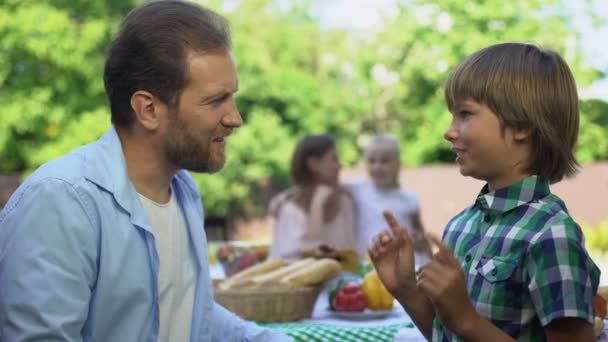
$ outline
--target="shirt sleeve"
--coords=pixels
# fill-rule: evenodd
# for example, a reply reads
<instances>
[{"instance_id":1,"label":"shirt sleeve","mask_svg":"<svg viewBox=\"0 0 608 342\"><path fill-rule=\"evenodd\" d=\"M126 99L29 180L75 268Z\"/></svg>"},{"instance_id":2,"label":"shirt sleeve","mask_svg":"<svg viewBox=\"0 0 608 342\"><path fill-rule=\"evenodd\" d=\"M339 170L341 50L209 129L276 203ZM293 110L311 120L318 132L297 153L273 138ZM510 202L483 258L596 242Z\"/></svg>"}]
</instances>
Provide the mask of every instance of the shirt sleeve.
<instances>
[{"instance_id":1,"label":"shirt sleeve","mask_svg":"<svg viewBox=\"0 0 608 342\"><path fill-rule=\"evenodd\" d=\"M528 278L528 288L534 307L542 325L546 326L555 319L569 317L585 319L593 324L594 320L593 307L593 300L599 281L599 270L593 262L582 244L582 234L576 223L569 224L554 225L541 234L537 240L533 242L526 256L525 262Z\"/></svg>"},{"instance_id":2,"label":"shirt sleeve","mask_svg":"<svg viewBox=\"0 0 608 342\"><path fill-rule=\"evenodd\" d=\"M48 341L82 341L81 331L87 317L91 290L94 285L96 270L95 252L97 248L90 218L86 211L82 196L67 183L57 180L44 180L16 193L11 205L0 215L0 335L3 341L43 340Z\"/></svg>"},{"instance_id":3,"label":"shirt sleeve","mask_svg":"<svg viewBox=\"0 0 608 342\"><path fill-rule=\"evenodd\" d=\"M293 339L283 334L279 333L257 326L255 323L243 320L223 307L219 303L214 303L212 328L214 327L212 338L213 342L235 341L244 342L293 342Z\"/></svg>"}]
</instances>

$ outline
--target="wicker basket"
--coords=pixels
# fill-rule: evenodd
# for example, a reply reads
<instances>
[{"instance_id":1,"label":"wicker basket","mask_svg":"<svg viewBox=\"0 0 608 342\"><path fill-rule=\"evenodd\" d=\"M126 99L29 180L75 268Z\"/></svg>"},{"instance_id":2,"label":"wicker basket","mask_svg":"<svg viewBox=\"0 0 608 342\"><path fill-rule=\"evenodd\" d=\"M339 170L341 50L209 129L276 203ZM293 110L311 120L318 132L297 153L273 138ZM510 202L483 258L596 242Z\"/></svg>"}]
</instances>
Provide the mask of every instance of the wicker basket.
<instances>
[{"instance_id":1,"label":"wicker basket","mask_svg":"<svg viewBox=\"0 0 608 342\"><path fill-rule=\"evenodd\" d=\"M214 297L217 302L244 319L254 321L279 322L290 322L310 318L322 286L316 287L295 287L271 286L273 287L236 289L228 290L220 290L216 288Z\"/></svg>"}]
</instances>

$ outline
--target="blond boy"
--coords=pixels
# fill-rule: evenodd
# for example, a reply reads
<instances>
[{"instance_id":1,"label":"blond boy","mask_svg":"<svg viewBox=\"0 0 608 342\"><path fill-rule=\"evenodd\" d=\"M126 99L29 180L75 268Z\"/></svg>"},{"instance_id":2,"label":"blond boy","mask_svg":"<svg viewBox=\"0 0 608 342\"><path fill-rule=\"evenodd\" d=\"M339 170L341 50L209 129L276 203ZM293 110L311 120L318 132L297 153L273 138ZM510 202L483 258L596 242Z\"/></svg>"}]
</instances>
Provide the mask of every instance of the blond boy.
<instances>
[{"instance_id":1,"label":"blond boy","mask_svg":"<svg viewBox=\"0 0 608 342\"><path fill-rule=\"evenodd\" d=\"M574 79L567 65L557 53L526 44L508 43L488 47L469 56L452 72L445 86L445 98L453 119L444 136L451 143L461 173L487 182L472 205L453 218L447 225L442 242L435 240L439 250L417 276L414 272L412 247L407 232L393 223L391 227L392 233L385 231L374 240L370 253L384 284L401 303L425 336L434 341L593 341L593 297L597 290L600 272L585 250L581 230L570 216L563 201L550 192L549 185L575 173L578 165L573 154L579 126L578 98Z\"/></svg>"},{"instance_id":2,"label":"blond boy","mask_svg":"<svg viewBox=\"0 0 608 342\"><path fill-rule=\"evenodd\" d=\"M372 137L366 147L364 155L365 163L370 179L365 181L355 182L349 185L352 194L357 206L358 218L359 251L361 255L366 255L367 248L370 244L373 237L379 233L386 225L383 216L383 210L390 210L395 216L399 224L408 228L408 232L413 238L416 255L416 265L422 265L429 260L430 248L424 237L424 228L421 220L419 203L415 193L399 186L399 173L401 165L400 158L400 146L398 141L394 136L387 134L380 134Z\"/></svg>"}]
</instances>

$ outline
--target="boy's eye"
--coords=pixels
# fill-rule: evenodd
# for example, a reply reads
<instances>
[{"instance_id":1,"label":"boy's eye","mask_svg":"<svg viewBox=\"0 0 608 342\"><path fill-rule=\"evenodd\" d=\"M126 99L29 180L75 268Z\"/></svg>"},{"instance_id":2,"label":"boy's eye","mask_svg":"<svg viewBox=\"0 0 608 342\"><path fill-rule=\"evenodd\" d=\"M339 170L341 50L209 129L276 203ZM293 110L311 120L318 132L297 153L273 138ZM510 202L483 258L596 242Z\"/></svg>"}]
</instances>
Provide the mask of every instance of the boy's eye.
<instances>
[{"instance_id":1,"label":"boy's eye","mask_svg":"<svg viewBox=\"0 0 608 342\"><path fill-rule=\"evenodd\" d=\"M462 118L465 118L471 115L472 114L468 111L460 111L459 113Z\"/></svg>"}]
</instances>

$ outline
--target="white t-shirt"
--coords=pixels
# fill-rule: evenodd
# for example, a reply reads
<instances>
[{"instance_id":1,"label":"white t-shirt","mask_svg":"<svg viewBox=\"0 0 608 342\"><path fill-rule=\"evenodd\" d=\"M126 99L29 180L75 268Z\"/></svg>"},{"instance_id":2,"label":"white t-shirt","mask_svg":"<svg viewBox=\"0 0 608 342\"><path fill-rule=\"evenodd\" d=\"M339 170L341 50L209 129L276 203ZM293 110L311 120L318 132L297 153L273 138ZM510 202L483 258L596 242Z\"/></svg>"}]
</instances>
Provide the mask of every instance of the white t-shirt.
<instances>
[{"instance_id":1,"label":"white t-shirt","mask_svg":"<svg viewBox=\"0 0 608 342\"><path fill-rule=\"evenodd\" d=\"M388 229L388 225L385 220L383 214L383 210L390 210L394 215L398 223L407 227L408 231L412 231L412 215L420 211L419 203L415 193L401 188L396 188L388 191L379 189L370 180L364 180L351 183L347 185L351 192L357 207L358 217L358 230L359 234L358 243L358 248L360 255L366 255L367 249L371 244L373 238L383 230ZM416 253L417 259L416 264L425 263L421 255L419 259Z\"/></svg>"},{"instance_id":2,"label":"white t-shirt","mask_svg":"<svg viewBox=\"0 0 608 342\"><path fill-rule=\"evenodd\" d=\"M159 273L160 317L159 342L180 341L190 341L193 306L196 281L194 261L182 211L172 190L170 201L165 204L159 204L139 194L143 207L153 228L160 265Z\"/></svg>"}]
</instances>

